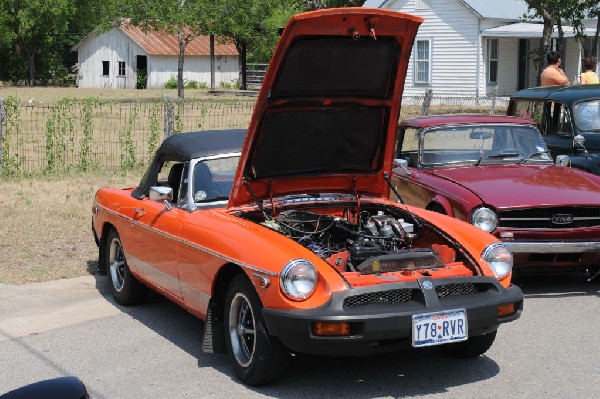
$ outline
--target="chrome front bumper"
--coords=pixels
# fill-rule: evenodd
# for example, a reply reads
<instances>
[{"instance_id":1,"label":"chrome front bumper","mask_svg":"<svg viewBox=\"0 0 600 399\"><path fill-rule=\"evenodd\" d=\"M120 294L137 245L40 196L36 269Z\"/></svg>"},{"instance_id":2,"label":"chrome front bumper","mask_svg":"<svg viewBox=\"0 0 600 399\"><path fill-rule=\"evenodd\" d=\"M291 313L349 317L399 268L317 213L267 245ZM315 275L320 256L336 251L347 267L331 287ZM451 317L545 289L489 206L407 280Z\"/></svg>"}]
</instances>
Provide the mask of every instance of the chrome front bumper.
<instances>
[{"instance_id":1,"label":"chrome front bumper","mask_svg":"<svg viewBox=\"0 0 600 399\"><path fill-rule=\"evenodd\" d=\"M577 253L600 252L600 242L595 241L589 242L516 242L504 241L503 243L508 247L511 252L516 253Z\"/></svg>"}]
</instances>

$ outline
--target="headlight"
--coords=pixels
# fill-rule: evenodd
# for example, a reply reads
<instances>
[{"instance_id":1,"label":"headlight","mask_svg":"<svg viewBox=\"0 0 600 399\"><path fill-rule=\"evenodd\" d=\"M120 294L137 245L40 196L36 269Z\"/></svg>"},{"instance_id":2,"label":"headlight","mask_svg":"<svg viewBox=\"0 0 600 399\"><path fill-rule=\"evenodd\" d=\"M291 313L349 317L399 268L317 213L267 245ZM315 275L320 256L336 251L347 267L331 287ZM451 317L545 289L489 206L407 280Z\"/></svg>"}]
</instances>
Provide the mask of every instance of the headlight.
<instances>
[{"instance_id":1,"label":"headlight","mask_svg":"<svg viewBox=\"0 0 600 399\"><path fill-rule=\"evenodd\" d=\"M280 277L280 283L283 293L289 298L296 301L307 299L312 295L316 288L318 277L316 269L309 261L302 259L297 259L288 263L284 268Z\"/></svg>"},{"instance_id":2,"label":"headlight","mask_svg":"<svg viewBox=\"0 0 600 399\"><path fill-rule=\"evenodd\" d=\"M503 279L511 273L513 264L513 258L512 254L507 247L500 243L495 243L490 245L484 250L483 255L484 260L490 265L497 279Z\"/></svg>"},{"instance_id":3,"label":"headlight","mask_svg":"<svg viewBox=\"0 0 600 399\"><path fill-rule=\"evenodd\" d=\"M496 228L498 220L495 212L490 209L485 207L482 207L477 209L472 213L471 218L471 223L475 226L487 232L492 232Z\"/></svg>"}]
</instances>

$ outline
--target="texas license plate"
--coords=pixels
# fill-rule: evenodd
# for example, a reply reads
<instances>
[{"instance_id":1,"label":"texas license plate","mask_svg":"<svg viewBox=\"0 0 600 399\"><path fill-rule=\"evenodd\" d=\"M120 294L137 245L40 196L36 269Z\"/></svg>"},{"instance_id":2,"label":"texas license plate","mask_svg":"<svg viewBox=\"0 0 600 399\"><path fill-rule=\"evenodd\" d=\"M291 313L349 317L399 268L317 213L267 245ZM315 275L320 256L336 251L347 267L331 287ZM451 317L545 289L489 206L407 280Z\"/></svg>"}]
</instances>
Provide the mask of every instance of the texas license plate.
<instances>
[{"instance_id":1,"label":"texas license plate","mask_svg":"<svg viewBox=\"0 0 600 399\"><path fill-rule=\"evenodd\" d=\"M463 341L468 339L468 330L466 313L464 309L450 310L450 311L412 315L412 343L413 347L421 347Z\"/></svg>"}]
</instances>

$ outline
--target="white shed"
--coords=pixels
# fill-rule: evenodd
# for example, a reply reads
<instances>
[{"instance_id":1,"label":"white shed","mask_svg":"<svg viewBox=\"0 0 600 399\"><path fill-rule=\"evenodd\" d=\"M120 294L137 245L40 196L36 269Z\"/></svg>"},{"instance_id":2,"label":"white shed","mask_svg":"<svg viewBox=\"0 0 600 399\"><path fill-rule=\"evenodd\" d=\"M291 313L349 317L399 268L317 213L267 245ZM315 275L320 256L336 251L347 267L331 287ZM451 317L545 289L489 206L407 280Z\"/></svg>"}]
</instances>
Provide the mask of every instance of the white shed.
<instances>
[{"instance_id":1,"label":"white shed","mask_svg":"<svg viewBox=\"0 0 600 399\"><path fill-rule=\"evenodd\" d=\"M166 35L153 30L145 31L132 25L123 25L101 33L93 32L72 48L78 52L78 88L136 88L139 75L147 77L146 88L163 88L166 82L177 75L179 47L176 35ZM199 36L188 43L185 53L184 66L184 80L200 82L210 86L211 77L210 46L209 36ZM232 43L225 43L217 39L215 43L215 82L218 87L221 83L230 84L239 79L239 59L237 50Z\"/></svg>"},{"instance_id":2,"label":"white shed","mask_svg":"<svg viewBox=\"0 0 600 399\"><path fill-rule=\"evenodd\" d=\"M521 19L528 9L526 2L522 0L491 1L487 0L367 0L363 6L396 10L423 17L425 21L420 27L415 41L405 85L405 96L422 95L426 89L432 89L435 95L450 96L469 96L484 97L494 95L508 95L520 89L535 86L537 74L537 60L542 34L542 25L537 21L521 23ZM589 50L589 43L584 49L573 37L572 28L565 26L566 54L562 61L567 74L572 80L581 66L581 59ZM593 35L594 31L590 28L588 35Z\"/></svg>"}]
</instances>

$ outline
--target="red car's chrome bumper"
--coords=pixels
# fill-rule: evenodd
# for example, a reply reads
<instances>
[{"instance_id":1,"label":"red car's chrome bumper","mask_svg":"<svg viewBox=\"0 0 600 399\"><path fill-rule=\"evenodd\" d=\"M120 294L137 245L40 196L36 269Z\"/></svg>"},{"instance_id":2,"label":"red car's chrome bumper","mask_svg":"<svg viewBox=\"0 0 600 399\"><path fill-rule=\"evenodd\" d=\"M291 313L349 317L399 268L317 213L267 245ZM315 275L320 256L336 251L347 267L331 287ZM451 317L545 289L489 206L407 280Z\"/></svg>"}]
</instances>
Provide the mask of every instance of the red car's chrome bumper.
<instances>
[{"instance_id":1,"label":"red car's chrome bumper","mask_svg":"<svg viewBox=\"0 0 600 399\"><path fill-rule=\"evenodd\" d=\"M589 241L585 242L503 242L514 254L521 253L577 253L596 252L600 252L600 241Z\"/></svg>"}]
</instances>

